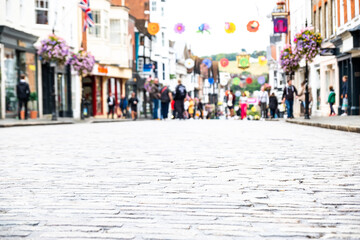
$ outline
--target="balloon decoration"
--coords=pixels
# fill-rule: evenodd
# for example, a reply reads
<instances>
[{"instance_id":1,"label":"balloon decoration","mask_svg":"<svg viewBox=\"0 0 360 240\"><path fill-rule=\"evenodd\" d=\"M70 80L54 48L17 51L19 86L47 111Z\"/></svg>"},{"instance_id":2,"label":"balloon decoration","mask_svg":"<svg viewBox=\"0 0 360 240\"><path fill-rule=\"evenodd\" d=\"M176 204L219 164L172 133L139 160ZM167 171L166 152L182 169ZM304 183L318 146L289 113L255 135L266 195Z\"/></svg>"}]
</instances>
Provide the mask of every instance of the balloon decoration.
<instances>
[{"instance_id":1,"label":"balloon decoration","mask_svg":"<svg viewBox=\"0 0 360 240\"><path fill-rule=\"evenodd\" d=\"M247 25L247 30L250 32L257 32L259 28L260 25L258 21L250 21Z\"/></svg>"},{"instance_id":2,"label":"balloon decoration","mask_svg":"<svg viewBox=\"0 0 360 240\"><path fill-rule=\"evenodd\" d=\"M181 23L179 23L175 25L174 29L176 33L181 34L185 31L185 26Z\"/></svg>"},{"instance_id":3,"label":"balloon decoration","mask_svg":"<svg viewBox=\"0 0 360 240\"><path fill-rule=\"evenodd\" d=\"M258 58L260 66L265 66L267 64L267 60L265 56L259 56Z\"/></svg>"},{"instance_id":4,"label":"balloon decoration","mask_svg":"<svg viewBox=\"0 0 360 240\"><path fill-rule=\"evenodd\" d=\"M236 27L234 23L230 22L226 22L225 25L225 32L229 34L234 33L236 31Z\"/></svg>"},{"instance_id":5,"label":"balloon decoration","mask_svg":"<svg viewBox=\"0 0 360 240\"><path fill-rule=\"evenodd\" d=\"M229 60L225 58L222 58L220 61L220 65L225 68L226 67L229 65Z\"/></svg>"},{"instance_id":6,"label":"balloon decoration","mask_svg":"<svg viewBox=\"0 0 360 240\"><path fill-rule=\"evenodd\" d=\"M211 60L206 58L207 59L205 59L201 62L206 65L207 68L209 68L213 65L212 64Z\"/></svg>"},{"instance_id":7,"label":"balloon decoration","mask_svg":"<svg viewBox=\"0 0 360 240\"><path fill-rule=\"evenodd\" d=\"M160 28L159 24L157 23L148 23L148 27L147 29L149 33L149 34L154 35L155 35L159 32Z\"/></svg>"},{"instance_id":8,"label":"balloon decoration","mask_svg":"<svg viewBox=\"0 0 360 240\"><path fill-rule=\"evenodd\" d=\"M222 86L226 86L228 84L228 80L230 79L223 77L221 78L220 79L220 83Z\"/></svg>"},{"instance_id":9,"label":"balloon decoration","mask_svg":"<svg viewBox=\"0 0 360 240\"><path fill-rule=\"evenodd\" d=\"M185 62L185 66L188 70L189 69L193 68L195 64L194 60L189 58L190 59L186 59Z\"/></svg>"},{"instance_id":10,"label":"balloon decoration","mask_svg":"<svg viewBox=\"0 0 360 240\"><path fill-rule=\"evenodd\" d=\"M252 79L253 78L249 77L246 79L246 83L248 84L252 84Z\"/></svg>"},{"instance_id":11,"label":"balloon decoration","mask_svg":"<svg viewBox=\"0 0 360 240\"><path fill-rule=\"evenodd\" d=\"M265 83L265 77L263 76L259 76L261 77L257 77L259 78L257 79L259 84L262 85Z\"/></svg>"},{"instance_id":12,"label":"balloon decoration","mask_svg":"<svg viewBox=\"0 0 360 240\"><path fill-rule=\"evenodd\" d=\"M241 90L240 92L239 90L235 92L235 96L238 97L242 96L241 95Z\"/></svg>"},{"instance_id":13,"label":"balloon decoration","mask_svg":"<svg viewBox=\"0 0 360 240\"><path fill-rule=\"evenodd\" d=\"M236 77L232 79L233 86L234 85L239 85L240 83L240 78Z\"/></svg>"},{"instance_id":14,"label":"balloon decoration","mask_svg":"<svg viewBox=\"0 0 360 240\"><path fill-rule=\"evenodd\" d=\"M256 107L254 105L251 109L252 112L256 112Z\"/></svg>"},{"instance_id":15,"label":"balloon decoration","mask_svg":"<svg viewBox=\"0 0 360 240\"><path fill-rule=\"evenodd\" d=\"M250 97L250 92L249 91L245 91L245 95L248 97Z\"/></svg>"},{"instance_id":16,"label":"balloon decoration","mask_svg":"<svg viewBox=\"0 0 360 240\"><path fill-rule=\"evenodd\" d=\"M210 35L210 30L209 32L210 26L208 24L204 23L205 24L201 24L198 28L198 31L196 32L201 33L208 32Z\"/></svg>"},{"instance_id":17,"label":"balloon decoration","mask_svg":"<svg viewBox=\"0 0 360 240\"><path fill-rule=\"evenodd\" d=\"M208 81L211 86L214 82L214 78L208 78Z\"/></svg>"}]
</instances>

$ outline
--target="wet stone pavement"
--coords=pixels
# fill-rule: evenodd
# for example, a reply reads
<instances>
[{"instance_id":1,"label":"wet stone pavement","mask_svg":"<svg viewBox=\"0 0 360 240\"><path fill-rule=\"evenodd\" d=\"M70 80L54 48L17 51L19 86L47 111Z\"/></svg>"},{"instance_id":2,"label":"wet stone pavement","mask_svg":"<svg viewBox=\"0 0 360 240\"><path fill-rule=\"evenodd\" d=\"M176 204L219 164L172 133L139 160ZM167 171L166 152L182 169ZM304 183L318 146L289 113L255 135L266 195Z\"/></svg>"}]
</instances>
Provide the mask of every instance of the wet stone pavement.
<instances>
[{"instance_id":1,"label":"wet stone pavement","mask_svg":"<svg viewBox=\"0 0 360 240\"><path fill-rule=\"evenodd\" d=\"M0 129L0 239L195 239L360 239L360 134L350 133L278 122L204 121L143 121L139 122L22 127Z\"/></svg>"}]
</instances>

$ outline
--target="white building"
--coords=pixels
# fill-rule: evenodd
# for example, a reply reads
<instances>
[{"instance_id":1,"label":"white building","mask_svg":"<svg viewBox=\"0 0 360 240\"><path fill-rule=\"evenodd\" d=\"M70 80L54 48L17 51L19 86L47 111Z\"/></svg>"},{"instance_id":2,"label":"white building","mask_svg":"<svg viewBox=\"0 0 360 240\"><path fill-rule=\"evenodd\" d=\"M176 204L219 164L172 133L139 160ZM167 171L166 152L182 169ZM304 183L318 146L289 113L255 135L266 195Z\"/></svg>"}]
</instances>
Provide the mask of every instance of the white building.
<instances>
[{"instance_id":1,"label":"white building","mask_svg":"<svg viewBox=\"0 0 360 240\"><path fill-rule=\"evenodd\" d=\"M77 51L80 44L80 39L78 33L78 17L81 13L76 0L59 1L53 0L36 0L32 1L22 0L0 0L0 43L1 93L0 118L15 117L17 110L17 102L15 88L21 74L26 74L30 87L31 92L37 93L38 101L35 105L31 104L31 108L38 111L38 117L52 113L52 102L54 98L56 102L56 112L61 117L71 117L79 114L80 110L79 93L79 77L69 69L59 66L52 68L47 65L42 64L37 56L35 46L39 46L39 41L45 38L53 32L58 36L64 38L73 51ZM52 97L53 89L56 95Z\"/></svg>"}]
</instances>

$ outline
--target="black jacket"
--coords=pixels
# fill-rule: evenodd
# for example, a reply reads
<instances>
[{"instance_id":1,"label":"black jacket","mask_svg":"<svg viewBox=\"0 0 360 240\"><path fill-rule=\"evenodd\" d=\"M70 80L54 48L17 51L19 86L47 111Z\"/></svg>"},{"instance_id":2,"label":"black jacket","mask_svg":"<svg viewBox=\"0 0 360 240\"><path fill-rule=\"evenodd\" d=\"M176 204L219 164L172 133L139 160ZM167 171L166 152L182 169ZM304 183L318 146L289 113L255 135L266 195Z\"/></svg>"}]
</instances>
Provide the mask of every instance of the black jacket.
<instances>
[{"instance_id":1,"label":"black jacket","mask_svg":"<svg viewBox=\"0 0 360 240\"><path fill-rule=\"evenodd\" d=\"M294 100L294 92L297 96L298 94L297 89L293 85L291 86L286 86L284 89L282 99L290 100Z\"/></svg>"},{"instance_id":2,"label":"black jacket","mask_svg":"<svg viewBox=\"0 0 360 240\"><path fill-rule=\"evenodd\" d=\"M16 89L17 91L17 95L18 99L24 100L28 100L30 95L30 91L29 84L25 82L19 82L17 85Z\"/></svg>"},{"instance_id":3,"label":"black jacket","mask_svg":"<svg viewBox=\"0 0 360 240\"><path fill-rule=\"evenodd\" d=\"M177 100L184 100L186 96L187 92L185 86L181 84L177 86L175 91L175 95L174 99Z\"/></svg>"},{"instance_id":4,"label":"black jacket","mask_svg":"<svg viewBox=\"0 0 360 240\"><path fill-rule=\"evenodd\" d=\"M278 105L278 101L276 96L270 96L269 99L269 108L272 109L277 109Z\"/></svg>"}]
</instances>

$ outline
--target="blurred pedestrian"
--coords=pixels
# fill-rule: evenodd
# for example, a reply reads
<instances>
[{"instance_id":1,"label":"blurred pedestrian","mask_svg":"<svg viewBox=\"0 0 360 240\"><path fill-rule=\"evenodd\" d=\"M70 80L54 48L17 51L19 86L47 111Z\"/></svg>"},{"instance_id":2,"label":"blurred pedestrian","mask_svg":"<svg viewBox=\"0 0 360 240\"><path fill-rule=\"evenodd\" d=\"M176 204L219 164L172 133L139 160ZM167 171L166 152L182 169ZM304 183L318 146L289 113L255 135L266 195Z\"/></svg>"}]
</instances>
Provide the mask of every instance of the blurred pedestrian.
<instances>
[{"instance_id":1,"label":"blurred pedestrian","mask_svg":"<svg viewBox=\"0 0 360 240\"><path fill-rule=\"evenodd\" d=\"M172 100L172 94L170 90L169 92L168 86L164 86L161 90L160 92L161 96L160 98L161 104L161 119L167 120L166 119L168 118L169 106L169 105Z\"/></svg>"},{"instance_id":2,"label":"blurred pedestrian","mask_svg":"<svg viewBox=\"0 0 360 240\"><path fill-rule=\"evenodd\" d=\"M306 83L307 85L306 81L303 81L301 84L301 90L298 96L305 110L306 104L305 99ZM313 102L312 89L310 85L308 85L309 101L309 105ZM309 107L309 113L311 116L311 108Z\"/></svg>"},{"instance_id":3,"label":"blurred pedestrian","mask_svg":"<svg viewBox=\"0 0 360 240\"><path fill-rule=\"evenodd\" d=\"M119 105L121 111L122 117L122 118L126 118L127 113L128 101L125 95L123 94L121 97Z\"/></svg>"},{"instance_id":4,"label":"blurred pedestrian","mask_svg":"<svg viewBox=\"0 0 360 240\"><path fill-rule=\"evenodd\" d=\"M191 98L190 97L189 104L189 108L188 110L189 114L189 118L194 118L194 108L195 104L193 99Z\"/></svg>"},{"instance_id":5,"label":"blurred pedestrian","mask_svg":"<svg viewBox=\"0 0 360 240\"><path fill-rule=\"evenodd\" d=\"M234 96L233 90L229 90L231 91L228 93L226 101L227 101L227 106L230 112L230 117L234 117L234 107L236 99L235 94Z\"/></svg>"},{"instance_id":6,"label":"blurred pedestrian","mask_svg":"<svg viewBox=\"0 0 360 240\"><path fill-rule=\"evenodd\" d=\"M150 94L153 104L153 119L159 119L158 114L160 101L161 95L159 87L159 80L156 78L155 77L153 84L151 85Z\"/></svg>"},{"instance_id":7,"label":"blurred pedestrian","mask_svg":"<svg viewBox=\"0 0 360 240\"><path fill-rule=\"evenodd\" d=\"M272 119L275 118L276 113L277 111L278 105L278 101L277 96L276 98L274 91L269 98L269 105L271 117Z\"/></svg>"},{"instance_id":8,"label":"blurred pedestrian","mask_svg":"<svg viewBox=\"0 0 360 240\"><path fill-rule=\"evenodd\" d=\"M199 112L199 118L203 119L204 117L203 112L204 114L204 107L202 102L201 99L199 99L197 104L197 108Z\"/></svg>"},{"instance_id":9,"label":"blurred pedestrian","mask_svg":"<svg viewBox=\"0 0 360 240\"><path fill-rule=\"evenodd\" d=\"M247 117L248 99L246 95L245 91L243 91L241 96L240 97L240 104L241 120L242 120Z\"/></svg>"},{"instance_id":10,"label":"blurred pedestrian","mask_svg":"<svg viewBox=\"0 0 360 240\"><path fill-rule=\"evenodd\" d=\"M109 115L112 114L112 119L114 119L114 115L115 103L115 98L113 93L111 93L111 94L108 98L107 100L108 108L107 118L109 118Z\"/></svg>"},{"instance_id":11,"label":"blurred pedestrian","mask_svg":"<svg viewBox=\"0 0 360 240\"><path fill-rule=\"evenodd\" d=\"M287 113L287 117L290 119L292 119L294 118L293 113L294 93L296 97L298 94L297 90L292 84L292 80L289 80L287 81L288 85L284 89L282 97L282 102L286 104Z\"/></svg>"},{"instance_id":12,"label":"blurred pedestrian","mask_svg":"<svg viewBox=\"0 0 360 240\"><path fill-rule=\"evenodd\" d=\"M347 116L348 102L348 76L344 75L342 79L343 82L341 90L342 107L343 114L340 116Z\"/></svg>"},{"instance_id":13,"label":"blurred pedestrian","mask_svg":"<svg viewBox=\"0 0 360 240\"><path fill-rule=\"evenodd\" d=\"M175 118L182 119L184 119L184 100L186 97L187 92L185 87L182 83L180 79L178 80L178 84L175 90L175 94L174 98L175 102L175 114L176 114Z\"/></svg>"},{"instance_id":14,"label":"blurred pedestrian","mask_svg":"<svg viewBox=\"0 0 360 240\"><path fill-rule=\"evenodd\" d=\"M328 98L328 102L330 106L330 112L329 116L335 116L336 114L333 108L333 104L334 105L336 100L336 96L335 92L333 88L333 86L330 86L329 88L330 92Z\"/></svg>"},{"instance_id":15,"label":"blurred pedestrian","mask_svg":"<svg viewBox=\"0 0 360 240\"><path fill-rule=\"evenodd\" d=\"M131 116L133 121L134 119L134 122L137 118L137 109L138 101L139 103L137 96L136 98L135 92L132 92L131 94L131 98L129 99L129 103L131 111Z\"/></svg>"},{"instance_id":16,"label":"blurred pedestrian","mask_svg":"<svg viewBox=\"0 0 360 240\"><path fill-rule=\"evenodd\" d=\"M189 114L188 109L189 111L189 101L187 97L184 99L184 118L187 119L189 118Z\"/></svg>"},{"instance_id":17,"label":"blurred pedestrian","mask_svg":"<svg viewBox=\"0 0 360 240\"><path fill-rule=\"evenodd\" d=\"M25 113L24 118L26 121L28 117L27 112L28 112L28 108L27 106L30 95L30 91L29 84L26 82L24 73L23 75L22 73L20 77L20 82L17 84L16 89L18 101L18 115L19 121L21 118L21 112L23 105L25 109Z\"/></svg>"},{"instance_id":18,"label":"blurred pedestrian","mask_svg":"<svg viewBox=\"0 0 360 240\"><path fill-rule=\"evenodd\" d=\"M172 115L172 119L175 119L176 114L175 109L175 101L176 100L172 99L171 103L170 106L171 104Z\"/></svg>"},{"instance_id":19,"label":"blurred pedestrian","mask_svg":"<svg viewBox=\"0 0 360 240\"><path fill-rule=\"evenodd\" d=\"M265 91L265 86L262 86L261 89L260 94L259 92L258 100L260 104L261 110L261 119L263 120L267 118L267 107L269 103L269 96L267 91Z\"/></svg>"}]
</instances>

